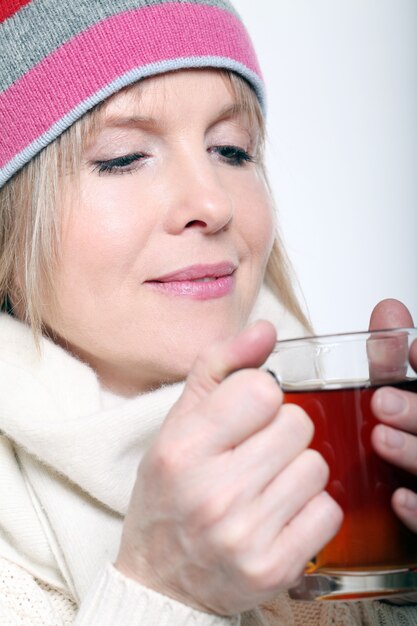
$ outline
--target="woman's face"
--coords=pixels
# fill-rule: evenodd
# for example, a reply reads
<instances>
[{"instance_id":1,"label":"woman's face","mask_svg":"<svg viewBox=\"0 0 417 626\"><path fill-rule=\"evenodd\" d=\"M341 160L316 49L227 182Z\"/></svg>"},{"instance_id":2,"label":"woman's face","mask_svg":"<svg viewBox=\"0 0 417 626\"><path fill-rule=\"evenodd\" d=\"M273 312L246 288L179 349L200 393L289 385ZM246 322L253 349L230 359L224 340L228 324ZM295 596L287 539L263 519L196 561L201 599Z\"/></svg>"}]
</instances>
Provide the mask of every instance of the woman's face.
<instances>
[{"instance_id":1,"label":"woman's face","mask_svg":"<svg viewBox=\"0 0 417 626\"><path fill-rule=\"evenodd\" d=\"M148 79L138 89L121 92L109 101L97 134L83 152L78 199L70 191L77 188L76 180L72 181L62 203L63 218L61 254L56 273L56 295L60 306L57 315L46 322L64 345L94 368L106 386L120 393L128 395L181 379L187 374L197 353L207 344L235 333L246 323L262 282L274 235L273 212L269 196L260 168L251 158L256 152L258 128L237 105L230 84L222 74L212 70L182 71Z\"/></svg>"}]
</instances>

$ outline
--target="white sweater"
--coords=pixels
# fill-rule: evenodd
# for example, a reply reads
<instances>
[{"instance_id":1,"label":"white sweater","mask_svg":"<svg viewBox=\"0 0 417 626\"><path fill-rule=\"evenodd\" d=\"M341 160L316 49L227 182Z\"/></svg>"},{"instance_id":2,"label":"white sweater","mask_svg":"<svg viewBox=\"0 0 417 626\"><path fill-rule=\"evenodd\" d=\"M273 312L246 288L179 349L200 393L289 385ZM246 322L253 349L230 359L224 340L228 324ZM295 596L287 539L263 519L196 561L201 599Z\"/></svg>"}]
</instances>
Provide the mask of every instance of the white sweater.
<instances>
[{"instance_id":1,"label":"white sweater","mask_svg":"<svg viewBox=\"0 0 417 626\"><path fill-rule=\"evenodd\" d=\"M146 588L124 577L110 565L116 557L124 517L140 460L159 428L166 414L181 392L183 385L175 385L129 400L104 394L95 375L90 368L48 340L42 341L42 358L36 353L29 328L5 314L0 314L0 625L5 626L116 626L178 626L228 626L270 624L290 626L307 625L333 626L417 624L417 610L412 607L389 607L377 602L345 605L290 602L286 594L281 595L271 611L224 618L200 612ZM299 333L301 329L288 318L285 335ZM275 312L274 318L285 322L285 313ZM378 614L381 610L384 618L379 622Z\"/></svg>"}]
</instances>

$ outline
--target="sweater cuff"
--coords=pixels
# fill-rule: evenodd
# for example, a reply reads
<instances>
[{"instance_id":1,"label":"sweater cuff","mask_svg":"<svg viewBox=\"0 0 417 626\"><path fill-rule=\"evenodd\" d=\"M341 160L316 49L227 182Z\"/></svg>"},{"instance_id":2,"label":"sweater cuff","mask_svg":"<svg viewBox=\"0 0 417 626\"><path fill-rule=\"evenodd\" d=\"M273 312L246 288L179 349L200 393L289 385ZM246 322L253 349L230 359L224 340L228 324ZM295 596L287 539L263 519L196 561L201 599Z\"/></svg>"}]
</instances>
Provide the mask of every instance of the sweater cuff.
<instances>
[{"instance_id":1,"label":"sweater cuff","mask_svg":"<svg viewBox=\"0 0 417 626\"><path fill-rule=\"evenodd\" d=\"M117 624L128 626L240 626L240 617L236 616L228 618L201 612L177 601L145 587L125 576L109 563L98 577L82 602L73 626L113 626Z\"/></svg>"}]
</instances>

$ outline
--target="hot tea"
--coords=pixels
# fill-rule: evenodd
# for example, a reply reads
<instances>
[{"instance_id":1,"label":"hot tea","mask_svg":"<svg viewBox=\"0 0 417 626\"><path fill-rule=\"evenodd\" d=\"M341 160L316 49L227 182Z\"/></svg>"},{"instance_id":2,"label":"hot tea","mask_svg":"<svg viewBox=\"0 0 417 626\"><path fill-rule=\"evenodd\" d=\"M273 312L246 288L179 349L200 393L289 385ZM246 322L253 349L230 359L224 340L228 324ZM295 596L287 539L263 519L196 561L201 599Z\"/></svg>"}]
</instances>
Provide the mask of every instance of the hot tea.
<instances>
[{"instance_id":1,"label":"hot tea","mask_svg":"<svg viewBox=\"0 0 417 626\"><path fill-rule=\"evenodd\" d=\"M370 409L371 397L378 386L367 384L332 387L322 389L286 390L284 385L285 402L298 404L308 413L315 425L315 434L311 446L322 454L331 469L327 491L341 506L345 515L343 524L338 534L317 556L314 568L319 570L353 572L394 570L417 566L417 535L406 528L393 512L390 501L395 488L402 486L417 491L417 477L399 469L381 459L373 450L371 443L371 431L378 422ZM417 379L392 384L391 386L417 393Z\"/></svg>"}]
</instances>

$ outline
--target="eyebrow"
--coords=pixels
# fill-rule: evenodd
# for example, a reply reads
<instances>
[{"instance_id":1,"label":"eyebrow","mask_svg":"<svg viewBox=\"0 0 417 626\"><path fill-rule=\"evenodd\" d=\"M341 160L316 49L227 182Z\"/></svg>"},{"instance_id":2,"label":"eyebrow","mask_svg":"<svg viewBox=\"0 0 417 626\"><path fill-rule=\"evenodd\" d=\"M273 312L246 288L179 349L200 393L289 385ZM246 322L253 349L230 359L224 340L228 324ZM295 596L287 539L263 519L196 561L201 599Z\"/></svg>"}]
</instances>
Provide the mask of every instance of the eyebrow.
<instances>
[{"instance_id":1,"label":"eyebrow","mask_svg":"<svg viewBox=\"0 0 417 626\"><path fill-rule=\"evenodd\" d=\"M146 116L134 115L111 115L105 115L103 121L102 120L103 127L111 127L118 128L122 127L127 128L146 128L150 129L161 126L161 122L155 118ZM230 105L226 105L218 112L214 116L210 123L212 125L218 122L243 113L248 113L242 105L236 102L235 102Z\"/></svg>"},{"instance_id":2,"label":"eyebrow","mask_svg":"<svg viewBox=\"0 0 417 626\"><path fill-rule=\"evenodd\" d=\"M143 116L131 115L126 116L124 115L109 115L104 117L102 124L105 127L146 127L150 128L156 126L158 122L155 118Z\"/></svg>"},{"instance_id":3,"label":"eyebrow","mask_svg":"<svg viewBox=\"0 0 417 626\"><path fill-rule=\"evenodd\" d=\"M244 113L248 113L248 112L243 105L237 102L235 102L230 105L227 105L221 109L219 113L215 117L215 121L218 121Z\"/></svg>"}]
</instances>

